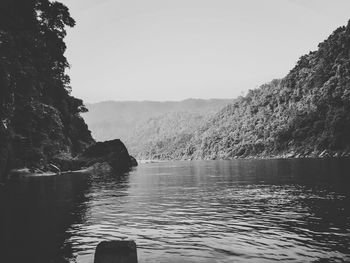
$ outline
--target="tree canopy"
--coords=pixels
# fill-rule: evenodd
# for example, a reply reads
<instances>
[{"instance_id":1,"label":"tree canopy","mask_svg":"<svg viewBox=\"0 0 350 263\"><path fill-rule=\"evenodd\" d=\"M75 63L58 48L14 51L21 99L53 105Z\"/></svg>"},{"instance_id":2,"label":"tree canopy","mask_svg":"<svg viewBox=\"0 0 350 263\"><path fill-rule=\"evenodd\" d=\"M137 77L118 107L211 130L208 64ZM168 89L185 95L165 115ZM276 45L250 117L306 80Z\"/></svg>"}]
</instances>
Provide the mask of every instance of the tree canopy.
<instances>
[{"instance_id":1,"label":"tree canopy","mask_svg":"<svg viewBox=\"0 0 350 263\"><path fill-rule=\"evenodd\" d=\"M66 49L64 39L67 27L73 27L76 21L71 17L67 7L61 3L47 0L1 0L0 5L0 115L2 123L11 131L13 144L20 146L13 148L27 151L22 148L36 149L37 154L16 152L16 160L29 162L29 157L36 159L45 158L63 150L74 154L84 148L84 144L92 141L91 135L79 113L86 110L82 101L70 95L71 90L69 76L64 72L69 65L64 53Z\"/></svg>"}]
</instances>

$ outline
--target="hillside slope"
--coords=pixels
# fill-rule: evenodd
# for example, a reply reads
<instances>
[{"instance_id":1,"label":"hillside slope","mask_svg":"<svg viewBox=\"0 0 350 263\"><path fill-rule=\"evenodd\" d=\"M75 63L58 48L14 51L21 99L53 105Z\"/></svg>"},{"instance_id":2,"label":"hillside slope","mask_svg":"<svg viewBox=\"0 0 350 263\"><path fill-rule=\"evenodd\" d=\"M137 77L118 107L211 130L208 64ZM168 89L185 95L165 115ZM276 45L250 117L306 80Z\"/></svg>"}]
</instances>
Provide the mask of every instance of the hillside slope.
<instances>
[{"instance_id":1,"label":"hillside slope","mask_svg":"<svg viewBox=\"0 0 350 263\"><path fill-rule=\"evenodd\" d=\"M148 119L135 128L134 131L127 140L129 144L129 150L139 159L180 159L184 154L184 150L188 142L192 137L196 130L207 121L209 117L214 115L215 111L200 112L192 112L180 111L178 112L172 112Z\"/></svg>"},{"instance_id":2,"label":"hillside slope","mask_svg":"<svg viewBox=\"0 0 350 263\"><path fill-rule=\"evenodd\" d=\"M233 100L225 99L213 99L209 100L195 99L189 99L181 101L167 101L163 102L151 101L109 101L85 105L89 111L83 114L84 118L92 132L94 138L99 141L112 139L113 138L119 138L123 140L128 148L135 144L138 139L133 137L133 135L139 136L138 130L143 126L145 129L148 119L155 118L164 115L162 118L166 118L167 114L182 112L187 112L199 115L206 114L209 112L216 112L231 102Z\"/></svg>"},{"instance_id":3,"label":"hillside slope","mask_svg":"<svg viewBox=\"0 0 350 263\"><path fill-rule=\"evenodd\" d=\"M295 66L285 78L273 81L249 92L245 97L240 97L232 104L223 109L198 130L186 147L186 153L181 158L209 159L257 156L272 156L276 155L295 156L310 156L345 155L349 153L350 147L350 20L347 26L343 26L334 31L324 42L320 43L317 50L301 57Z\"/></svg>"},{"instance_id":4,"label":"hillside slope","mask_svg":"<svg viewBox=\"0 0 350 263\"><path fill-rule=\"evenodd\" d=\"M246 96L238 98L200 125L194 131L165 138L156 138L149 142L147 147L141 155L149 158L172 159L215 159L257 157L271 157L282 156L286 157L301 156L344 156L350 154L350 23L346 26L341 27L334 31L324 42L320 43L317 50L301 57L295 66L284 79L270 81L257 89L250 90Z\"/></svg>"}]
</instances>

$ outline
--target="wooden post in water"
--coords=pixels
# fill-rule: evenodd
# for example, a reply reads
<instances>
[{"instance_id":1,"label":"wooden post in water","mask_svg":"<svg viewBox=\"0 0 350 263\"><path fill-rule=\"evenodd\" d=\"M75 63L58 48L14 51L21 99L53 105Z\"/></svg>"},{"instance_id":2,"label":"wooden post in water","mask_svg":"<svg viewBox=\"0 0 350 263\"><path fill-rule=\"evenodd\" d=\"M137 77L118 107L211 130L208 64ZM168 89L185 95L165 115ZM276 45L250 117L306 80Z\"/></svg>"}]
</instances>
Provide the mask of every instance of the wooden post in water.
<instances>
[{"instance_id":1,"label":"wooden post in water","mask_svg":"<svg viewBox=\"0 0 350 263\"><path fill-rule=\"evenodd\" d=\"M133 241L102 241L97 245L94 258L94 263L137 263L137 256L136 243Z\"/></svg>"}]
</instances>

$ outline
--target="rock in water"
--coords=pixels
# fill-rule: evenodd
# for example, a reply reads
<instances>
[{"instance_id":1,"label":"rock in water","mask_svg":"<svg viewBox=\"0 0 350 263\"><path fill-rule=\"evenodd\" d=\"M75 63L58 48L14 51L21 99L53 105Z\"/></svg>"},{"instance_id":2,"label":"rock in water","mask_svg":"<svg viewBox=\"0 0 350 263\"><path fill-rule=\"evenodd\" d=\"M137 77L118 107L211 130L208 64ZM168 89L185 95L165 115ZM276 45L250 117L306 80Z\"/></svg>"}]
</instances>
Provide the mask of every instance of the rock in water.
<instances>
[{"instance_id":1,"label":"rock in water","mask_svg":"<svg viewBox=\"0 0 350 263\"><path fill-rule=\"evenodd\" d=\"M130 156L130 162L131 166L134 166L132 167L137 166L138 166L138 163L136 159L132 156Z\"/></svg>"},{"instance_id":2,"label":"rock in water","mask_svg":"<svg viewBox=\"0 0 350 263\"><path fill-rule=\"evenodd\" d=\"M94 263L137 263L137 256L136 243L133 241L103 241L98 244L95 252Z\"/></svg>"},{"instance_id":3,"label":"rock in water","mask_svg":"<svg viewBox=\"0 0 350 263\"><path fill-rule=\"evenodd\" d=\"M126 171L132 167L137 165L137 161L131 156L129 154L125 145L118 139L107 141L102 142L98 142L86 149L86 151L81 155L79 159L85 162L85 166L90 166L96 163L100 163L107 162L115 171L122 172Z\"/></svg>"}]
</instances>

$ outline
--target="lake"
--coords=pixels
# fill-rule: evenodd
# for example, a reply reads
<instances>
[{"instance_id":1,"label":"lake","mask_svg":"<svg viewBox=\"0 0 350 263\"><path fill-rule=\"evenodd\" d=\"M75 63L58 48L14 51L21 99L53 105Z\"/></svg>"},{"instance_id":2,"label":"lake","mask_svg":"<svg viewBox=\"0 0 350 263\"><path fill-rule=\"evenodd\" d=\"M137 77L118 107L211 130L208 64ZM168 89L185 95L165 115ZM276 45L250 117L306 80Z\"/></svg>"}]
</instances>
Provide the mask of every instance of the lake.
<instances>
[{"instance_id":1,"label":"lake","mask_svg":"<svg viewBox=\"0 0 350 263\"><path fill-rule=\"evenodd\" d=\"M137 242L139 262L271 262L275 261L292 262L350 262L350 159L292 159L288 160L252 160L167 162L142 164L130 173L119 176L113 174L79 175L66 175L47 177L24 178L10 182L7 186L0 188L0 261L8 263L15 262L67 262L92 263L95 246L102 240L133 239Z\"/></svg>"}]
</instances>

